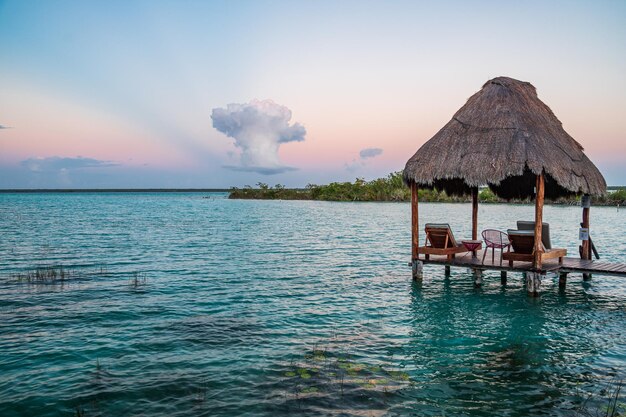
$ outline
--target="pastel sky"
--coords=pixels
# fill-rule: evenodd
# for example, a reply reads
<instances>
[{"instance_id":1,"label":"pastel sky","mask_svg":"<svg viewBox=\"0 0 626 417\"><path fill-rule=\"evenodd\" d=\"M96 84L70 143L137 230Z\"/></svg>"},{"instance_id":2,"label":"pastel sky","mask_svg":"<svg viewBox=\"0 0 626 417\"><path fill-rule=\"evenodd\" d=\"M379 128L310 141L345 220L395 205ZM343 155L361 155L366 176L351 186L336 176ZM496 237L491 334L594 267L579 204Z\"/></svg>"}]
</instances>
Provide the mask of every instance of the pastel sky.
<instances>
[{"instance_id":1,"label":"pastel sky","mask_svg":"<svg viewBox=\"0 0 626 417\"><path fill-rule=\"evenodd\" d=\"M603 173L609 185L626 185L626 1L482 1L210 1L0 1L0 188L46 188L227 187L262 182L292 186L376 177L402 169L407 159L445 124L459 107L490 78L503 75L534 83L540 95Z\"/></svg>"}]
</instances>

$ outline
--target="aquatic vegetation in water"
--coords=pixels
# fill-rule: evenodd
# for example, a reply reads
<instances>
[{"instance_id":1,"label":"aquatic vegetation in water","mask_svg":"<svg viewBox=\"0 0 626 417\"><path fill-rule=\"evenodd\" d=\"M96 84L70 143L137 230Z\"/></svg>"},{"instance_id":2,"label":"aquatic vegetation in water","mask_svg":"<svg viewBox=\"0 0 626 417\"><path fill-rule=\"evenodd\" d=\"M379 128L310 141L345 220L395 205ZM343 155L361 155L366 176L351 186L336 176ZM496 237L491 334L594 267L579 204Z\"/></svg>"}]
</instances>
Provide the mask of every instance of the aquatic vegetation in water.
<instances>
[{"instance_id":1,"label":"aquatic vegetation in water","mask_svg":"<svg viewBox=\"0 0 626 417\"><path fill-rule=\"evenodd\" d=\"M397 369L389 363L384 364L378 363L373 364L357 361L355 356L339 349L335 350L328 348L320 349L316 347L302 355L301 359L290 363L281 371L282 379L278 386L274 386L275 395L281 395L284 399L284 405L300 409L307 408L314 411L343 409L345 407L365 408L369 410L386 409L387 397L394 392L412 384L411 379L408 373Z\"/></svg>"},{"instance_id":2,"label":"aquatic vegetation in water","mask_svg":"<svg viewBox=\"0 0 626 417\"><path fill-rule=\"evenodd\" d=\"M509 372L513 374L521 372L531 366L536 359L533 356L534 353L528 343L516 342L504 346L499 350L491 352L484 357L488 360L481 366L487 369L493 370L497 370L501 372Z\"/></svg>"},{"instance_id":3,"label":"aquatic vegetation in water","mask_svg":"<svg viewBox=\"0 0 626 417\"><path fill-rule=\"evenodd\" d=\"M106 266L102 265L98 266L95 270L90 271L84 270L71 269L62 265L44 265L22 272L12 273L8 278L9 280L21 283L38 284L63 284L70 281L74 281L82 279L97 278L102 278L111 276Z\"/></svg>"},{"instance_id":4,"label":"aquatic vegetation in water","mask_svg":"<svg viewBox=\"0 0 626 417\"><path fill-rule=\"evenodd\" d=\"M99 359L96 359L95 369L90 371L91 376L85 388L85 394L81 401L81 403L75 406L74 417L88 417L95 416L99 417L103 414L100 408L100 402L104 393L113 383L112 377L106 369L101 363Z\"/></svg>"},{"instance_id":5,"label":"aquatic vegetation in water","mask_svg":"<svg viewBox=\"0 0 626 417\"><path fill-rule=\"evenodd\" d=\"M66 269L62 266L57 267L53 266L48 266L44 267L39 267L33 270L14 274L10 277L16 281L23 282L42 284L62 282L76 277L77 275L74 271Z\"/></svg>"},{"instance_id":6,"label":"aquatic vegetation in water","mask_svg":"<svg viewBox=\"0 0 626 417\"><path fill-rule=\"evenodd\" d=\"M92 272L79 272L75 270L68 269L62 266L43 266L24 272L15 273L10 276L11 280L33 284L62 284L71 280L91 278L95 277L100 278L112 276L104 265ZM145 272L133 271L129 280L129 287L136 289L147 285L147 275Z\"/></svg>"},{"instance_id":7,"label":"aquatic vegetation in water","mask_svg":"<svg viewBox=\"0 0 626 417\"><path fill-rule=\"evenodd\" d=\"M588 417L617 417L626 415L626 402L622 401L623 397L622 392L623 384L623 380L613 380L603 387L596 393L588 394L581 405L576 411L577 415Z\"/></svg>"},{"instance_id":8,"label":"aquatic vegetation in water","mask_svg":"<svg viewBox=\"0 0 626 417\"><path fill-rule=\"evenodd\" d=\"M145 273L141 273L137 271L136 271L132 273L132 276L129 281L129 285L133 288L136 289L140 287L145 286L147 282L147 276Z\"/></svg>"}]
</instances>

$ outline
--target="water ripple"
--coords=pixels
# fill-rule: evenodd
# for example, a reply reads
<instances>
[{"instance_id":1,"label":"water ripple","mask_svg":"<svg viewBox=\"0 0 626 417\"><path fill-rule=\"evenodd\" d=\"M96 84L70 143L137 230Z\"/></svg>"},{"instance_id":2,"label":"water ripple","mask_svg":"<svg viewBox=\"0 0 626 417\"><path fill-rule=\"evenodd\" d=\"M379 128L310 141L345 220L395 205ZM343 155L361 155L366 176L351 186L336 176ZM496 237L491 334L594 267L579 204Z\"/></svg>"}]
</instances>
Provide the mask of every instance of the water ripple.
<instances>
[{"instance_id":1,"label":"water ripple","mask_svg":"<svg viewBox=\"0 0 626 417\"><path fill-rule=\"evenodd\" d=\"M596 277L588 284L572 273L566 291L559 290L556 276L546 278L540 299L528 299L520 277L510 273L508 286L502 287L497 273L485 273L483 288L474 288L469 271L455 269L447 279L439 267L427 267L423 283L412 283L406 263L410 255L410 212L407 204L252 201L230 201L222 194L204 195L183 193L81 194L0 194L0 416L108 415L205 416L312 415L344 416L421 415L481 416L572 415L588 395L592 412L606 406L600 388L626 375L626 281L611 277ZM593 208L594 241L604 258L626 262L623 238L626 233L625 209ZM551 225L553 244L576 254L579 207L547 207L544 216ZM449 220L458 238L470 235L470 207L466 204L424 204L419 222ZM532 218L533 207L484 205L479 209L479 228L509 228L519 219ZM50 265L72 271L70 279L41 283L22 281L14 276Z\"/></svg>"}]
</instances>

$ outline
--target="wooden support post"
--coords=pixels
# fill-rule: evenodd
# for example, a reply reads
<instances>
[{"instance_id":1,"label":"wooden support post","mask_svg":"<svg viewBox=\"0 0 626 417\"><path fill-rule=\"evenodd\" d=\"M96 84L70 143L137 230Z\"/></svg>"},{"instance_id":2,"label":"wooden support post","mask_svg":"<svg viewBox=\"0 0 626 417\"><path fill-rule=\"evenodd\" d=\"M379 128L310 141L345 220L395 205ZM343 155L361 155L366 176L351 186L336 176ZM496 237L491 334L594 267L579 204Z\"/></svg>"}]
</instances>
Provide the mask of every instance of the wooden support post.
<instances>
[{"instance_id":1,"label":"wooden support post","mask_svg":"<svg viewBox=\"0 0 626 417\"><path fill-rule=\"evenodd\" d=\"M583 240L582 243L583 250L582 251L582 259L586 260L591 259L591 249L589 240ZM587 207L585 203L583 207L582 218L582 227L589 229L590 225L589 217L590 207ZM587 194L583 196L583 201L590 198Z\"/></svg>"},{"instance_id":2,"label":"wooden support post","mask_svg":"<svg viewBox=\"0 0 626 417\"><path fill-rule=\"evenodd\" d=\"M482 270L480 269L473 269L474 287L476 287L477 288L482 286Z\"/></svg>"},{"instance_id":3,"label":"wooden support post","mask_svg":"<svg viewBox=\"0 0 626 417\"><path fill-rule=\"evenodd\" d=\"M473 187L472 190L472 240L477 240L478 226L478 187Z\"/></svg>"},{"instance_id":4,"label":"wooden support post","mask_svg":"<svg viewBox=\"0 0 626 417\"><path fill-rule=\"evenodd\" d=\"M502 285L506 285L507 281L507 271L501 271L501 283Z\"/></svg>"},{"instance_id":5,"label":"wooden support post","mask_svg":"<svg viewBox=\"0 0 626 417\"><path fill-rule=\"evenodd\" d=\"M535 232L534 243L534 254L533 267L536 272L542 269L542 255L543 251L542 238L542 222L544 199L544 188L545 184L543 170L540 175L537 175L536 184L535 207L535 227L534 234Z\"/></svg>"},{"instance_id":6,"label":"wooden support post","mask_svg":"<svg viewBox=\"0 0 626 417\"><path fill-rule=\"evenodd\" d=\"M590 215L590 195L584 194L581 201L583 206L582 221L582 227L587 229L589 232L590 223L589 219ZM581 259L586 260L591 260L591 255L590 232L587 240L582 240L582 254ZM587 273L583 273L583 279L586 281L591 279L591 274Z\"/></svg>"},{"instance_id":7,"label":"wooden support post","mask_svg":"<svg viewBox=\"0 0 626 417\"><path fill-rule=\"evenodd\" d=\"M449 265L445 265L445 275L446 277L450 275L451 271L450 267Z\"/></svg>"},{"instance_id":8,"label":"wooden support post","mask_svg":"<svg viewBox=\"0 0 626 417\"><path fill-rule=\"evenodd\" d=\"M411 196L412 232L412 260L418 259L419 235L418 207L418 191L417 186L414 181L411 184Z\"/></svg>"},{"instance_id":9,"label":"wooden support post","mask_svg":"<svg viewBox=\"0 0 626 417\"><path fill-rule=\"evenodd\" d=\"M412 234L412 269L413 279L418 280L422 278L422 273L423 265L419 258L419 231L418 208L418 189L416 183L412 181L411 186L411 216L412 222L411 226Z\"/></svg>"},{"instance_id":10,"label":"wooden support post","mask_svg":"<svg viewBox=\"0 0 626 417\"><path fill-rule=\"evenodd\" d=\"M563 289L566 287L567 277L568 274L565 272L561 272L559 275L559 288Z\"/></svg>"},{"instance_id":11,"label":"wooden support post","mask_svg":"<svg viewBox=\"0 0 626 417\"><path fill-rule=\"evenodd\" d=\"M535 297L539 296L539 291L542 279L546 276L538 272L528 272L526 280L526 287L528 295Z\"/></svg>"},{"instance_id":12,"label":"wooden support post","mask_svg":"<svg viewBox=\"0 0 626 417\"><path fill-rule=\"evenodd\" d=\"M421 281L421 280L423 276L423 264L422 262L418 260L414 260L411 264L412 268L412 275L414 280L416 280Z\"/></svg>"}]
</instances>

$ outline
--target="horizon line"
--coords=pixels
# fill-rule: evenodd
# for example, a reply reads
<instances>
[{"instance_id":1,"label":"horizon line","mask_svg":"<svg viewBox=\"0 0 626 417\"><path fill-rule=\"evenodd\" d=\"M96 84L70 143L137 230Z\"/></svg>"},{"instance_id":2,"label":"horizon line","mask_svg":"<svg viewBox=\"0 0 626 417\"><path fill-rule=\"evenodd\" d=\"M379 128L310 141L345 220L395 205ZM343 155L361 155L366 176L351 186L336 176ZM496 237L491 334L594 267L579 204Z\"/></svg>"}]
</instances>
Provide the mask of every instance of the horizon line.
<instances>
[{"instance_id":1,"label":"horizon line","mask_svg":"<svg viewBox=\"0 0 626 417\"><path fill-rule=\"evenodd\" d=\"M0 193L35 193L39 192L46 193L72 193L91 192L95 193L100 192L170 192L229 192L238 187L232 187L228 188L32 188L0 189ZM622 189L626 188L626 185L607 185L607 191L613 189ZM305 187L285 187L286 189L297 190L305 190Z\"/></svg>"}]
</instances>

